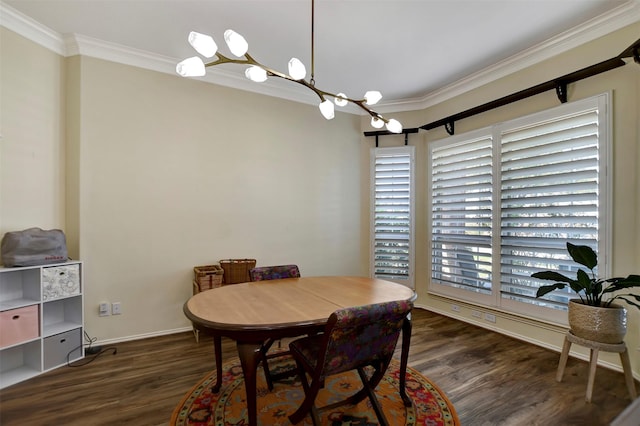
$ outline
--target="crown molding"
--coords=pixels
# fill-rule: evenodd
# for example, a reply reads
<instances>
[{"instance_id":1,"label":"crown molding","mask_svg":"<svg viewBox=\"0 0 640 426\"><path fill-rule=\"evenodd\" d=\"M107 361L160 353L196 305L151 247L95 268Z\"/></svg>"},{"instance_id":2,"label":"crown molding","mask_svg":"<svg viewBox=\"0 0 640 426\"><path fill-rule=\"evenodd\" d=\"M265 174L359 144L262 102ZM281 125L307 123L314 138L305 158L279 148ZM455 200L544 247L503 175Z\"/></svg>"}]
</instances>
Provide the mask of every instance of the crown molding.
<instances>
[{"instance_id":1,"label":"crown molding","mask_svg":"<svg viewBox=\"0 0 640 426\"><path fill-rule=\"evenodd\" d=\"M64 38L66 56L81 55L168 74L181 78L176 73L176 65L179 60L169 57L151 53L144 51L78 34L68 34ZM228 87L311 105L318 105L318 100L315 94L296 85L287 84L277 79L272 79L260 84L256 84L248 80L242 75L229 71L224 68L208 69L206 76L200 77L189 77L190 80L197 80ZM359 109L346 107L339 109L344 112L357 113Z\"/></svg>"},{"instance_id":2,"label":"crown molding","mask_svg":"<svg viewBox=\"0 0 640 426\"><path fill-rule=\"evenodd\" d=\"M388 100L376 105L376 110L381 113L389 113L424 109L460 95L596 39L640 20L640 0L629 0L625 4L559 35L462 79L419 98L392 100ZM96 39L79 34L61 35L0 1L0 25L62 56L82 55L164 73L175 75L175 64L180 60ZM197 79L207 82L237 89L312 105L317 105L317 99L309 92L301 89L295 85L284 85L273 79L258 85L237 74L219 68L209 70L207 75ZM340 111L359 114L363 112L351 106Z\"/></svg>"},{"instance_id":3,"label":"crown molding","mask_svg":"<svg viewBox=\"0 0 640 426\"><path fill-rule=\"evenodd\" d=\"M65 56L65 47L60 34L5 4L6 3L0 1L0 26L4 27L26 38L31 41L44 47L60 55Z\"/></svg>"},{"instance_id":4,"label":"crown molding","mask_svg":"<svg viewBox=\"0 0 640 426\"><path fill-rule=\"evenodd\" d=\"M640 21L640 0L632 0L604 14L571 29L559 35L508 58L482 70L432 92L420 98L390 101L384 104L384 108L378 108L380 113L419 110L433 106L514 73L563 53L639 21Z\"/></svg>"}]
</instances>

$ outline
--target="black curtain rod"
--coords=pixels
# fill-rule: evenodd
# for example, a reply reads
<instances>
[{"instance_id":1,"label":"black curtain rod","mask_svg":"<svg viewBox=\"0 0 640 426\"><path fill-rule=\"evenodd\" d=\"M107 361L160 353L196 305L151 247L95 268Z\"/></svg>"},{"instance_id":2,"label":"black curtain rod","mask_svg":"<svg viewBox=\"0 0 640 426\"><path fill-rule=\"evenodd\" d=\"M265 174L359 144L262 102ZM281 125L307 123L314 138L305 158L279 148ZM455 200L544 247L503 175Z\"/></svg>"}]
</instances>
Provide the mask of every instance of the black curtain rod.
<instances>
[{"instance_id":1,"label":"black curtain rod","mask_svg":"<svg viewBox=\"0 0 640 426\"><path fill-rule=\"evenodd\" d=\"M529 88L484 104L433 122L420 126L420 129L429 130L442 126L446 127L447 132L451 135L454 133L454 123L459 120L491 110L547 91L555 89L560 101L563 103L567 102L567 84L625 65L625 62L619 58L614 58L550 81L545 82Z\"/></svg>"},{"instance_id":2,"label":"black curtain rod","mask_svg":"<svg viewBox=\"0 0 640 426\"><path fill-rule=\"evenodd\" d=\"M405 145L408 145L408 134L418 133L419 128L409 128L407 129L403 129L401 133L393 133L385 130L377 131L372 131L364 132L365 137L376 136L376 147L378 147L379 141L378 136L404 134L405 138Z\"/></svg>"},{"instance_id":3,"label":"black curtain rod","mask_svg":"<svg viewBox=\"0 0 640 426\"><path fill-rule=\"evenodd\" d=\"M559 100L563 103L567 102L567 85L574 82L611 70L625 65L626 63L622 58L633 57L636 63L640 64L640 39L616 57L585 68L580 70L546 82L487 103L433 122L420 126L420 129L429 130L436 128L440 126L445 126L445 128L450 135L454 135L454 123L462 119L512 103L549 90L555 89Z\"/></svg>"},{"instance_id":4,"label":"black curtain rod","mask_svg":"<svg viewBox=\"0 0 640 426\"><path fill-rule=\"evenodd\" d=\"M400 134L407 134L418 133L419 129L420 128L409 128L407 129L403 129L401 133L393 133L386 130L374 131L368 131L364 132L364 135L368 137L373 136L395 135Z\"/></svg>"},{"instance_id":5,"label":"black curtain rod","mask_svg":"<svg viewBox=\"0 0 640 426\"><path fill-rule=\"evenodd\" d=\"M433 122L423 125L418 128L407 129L403 130L406 144L406 133L416 133L419 129L430 130L444 125L446 130L450 135L454 134L456 121L494 109L550 90L555 89L559 100L563 103L567 102L567 85L592 76L626 65L623 58L633 57L634 61L640 65L640 38L616 57L582 69L501 98ZM387 131L370 131L363 134L366 136L376 136L376 147L377 145L377 137L381 136L395 134Z\"/></svg>"}]
</instances>

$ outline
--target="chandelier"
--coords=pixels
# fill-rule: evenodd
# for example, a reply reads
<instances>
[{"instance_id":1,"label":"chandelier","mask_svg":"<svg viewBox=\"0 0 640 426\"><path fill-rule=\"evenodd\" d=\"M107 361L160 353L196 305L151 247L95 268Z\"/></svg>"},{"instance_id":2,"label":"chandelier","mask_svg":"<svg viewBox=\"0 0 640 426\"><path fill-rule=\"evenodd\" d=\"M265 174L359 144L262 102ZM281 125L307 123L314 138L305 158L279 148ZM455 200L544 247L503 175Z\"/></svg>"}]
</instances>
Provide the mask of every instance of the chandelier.
<instances>
[{"instance_id":1,"label":"chandelier","mask_svg":"<svg viewBox=\"0 0 640 426\"><path fill-rule=\"evenodd\" d=\"M319 108L322 115L328 120L333 119L335 114L334 106L343 107L351 103L363 110L371 116L371 126L378 129L385 126L390 133L402 133L402 124L394 119L388 119L368 107L375 104L383 97L379 91L368 91L364 94L363 99L353 99L342 93L334 94L315 87L314 70L314 0L312 0L311 27L311 75L309 81L305 80L307 74L305 65L298 58L292 58L288 64L288 74L270 68L258 62L248 52L248 44L244 37L231 29L225 30L224 39L232 55L239 59L226 56L219 52L217 45L211 36L193 31L188 35L188 42L199 54L206 58L217 57L213 61L205 63L201 57L195 56L184 60L177 64L175 72L184 77L198 77L206 75L206 68L223 64L231 64L248 65L245 71L245 76L252 81L260 83L265 81L270 77L276 77L302 85L313 91L320 99Z\"/></svg>"}]
</instances>

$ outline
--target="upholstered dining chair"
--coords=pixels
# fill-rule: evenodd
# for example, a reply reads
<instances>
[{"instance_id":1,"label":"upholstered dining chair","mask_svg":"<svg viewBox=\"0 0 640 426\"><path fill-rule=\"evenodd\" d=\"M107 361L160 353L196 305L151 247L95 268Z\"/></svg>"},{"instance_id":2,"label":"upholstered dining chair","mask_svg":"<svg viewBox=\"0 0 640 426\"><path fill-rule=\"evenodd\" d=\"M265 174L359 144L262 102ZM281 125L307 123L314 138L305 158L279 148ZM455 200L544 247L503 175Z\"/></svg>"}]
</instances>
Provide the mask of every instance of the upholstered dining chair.
<instances>
[{"instance_id":1,"label":"upholstered dining chair","mask_svg":"<svg viewBox=\"0 0 640 426\"><path fill-rule=\"evenodd\" d=\"M301 276L297 265L291 264L289 265L263 266L250 269L249 274L251 282L292 278L297 278ZM268 353L270 349L277 340L275 339L269 339L262 344L261 348L263 369L265 374L265 377L269 390L273 390L273 382L292 375L296 372L289 370L283 371L277 374L273 374L270 370L268 360L275 358L289 355L289 351L281 351Z\"/></svg>"},{"instance_id":2,"label":"upholstered dining chair","mask_svg":"<svg viewBox=\"0 0 640 426\"><path fill-rule=\"evenodd\" d=\"M293 424L299 424L310 411L314 425L320 425L319 413L346 404L357 404L368 396L381 426L389 424L375 395L374 390L384 375L391 361L405 319L413 307L412 301L396 301L348 308L335 311L329 318L324 333L295 340L290 343L289 347L298 367L298 372L305 394L305 398L299 408L288 417ZM326 377L346 372L356 369L364 385L362 389L345 400L332 403L323 407L316 407L315 400L319 391L323 386ZM369 378L363 369L368 366L373 366L373 372ZM311 381L306 378L308 373Z\"/></svg>"},{"instance_id":3,"label":"upholstered dining chair","mask_svg":"<svg viewBox=\"0 0 640 426\"><path fill-rule=\"evenodd\" d=\"M250 280L253 282L258 281L279 279L292 278L297 278L301 276L298 266L293 264L291 265L265 266L253 268L249 270Z\"/></svg>"}]
</instances>

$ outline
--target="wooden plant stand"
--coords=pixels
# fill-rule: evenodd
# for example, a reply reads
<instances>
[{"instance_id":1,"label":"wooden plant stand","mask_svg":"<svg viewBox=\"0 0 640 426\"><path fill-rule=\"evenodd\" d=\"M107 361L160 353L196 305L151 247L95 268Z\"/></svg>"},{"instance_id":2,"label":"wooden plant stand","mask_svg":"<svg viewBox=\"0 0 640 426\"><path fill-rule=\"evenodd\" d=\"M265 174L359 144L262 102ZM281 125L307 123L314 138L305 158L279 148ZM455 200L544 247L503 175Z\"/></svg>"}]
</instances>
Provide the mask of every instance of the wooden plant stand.
<instances>
[{"instance_id":1,"label":"wooden plant stand","mask_svg":"<svg viewBox=\"0 0 640 426\"><path fill-rule=\"evenodd\" d=\"M619 353L629 394L633 401L636 397L636 391L626 344L623 342L616 344L612 344L602 343L581 338L567 331L564 342L563 348L558 367L556 378L557 382L561 382L572 342L590 349L590 359L589 374L586 395L586 402L591 402L597 366L597 362L599 351L614 352Z\"/></svg>"}]
</instances>

